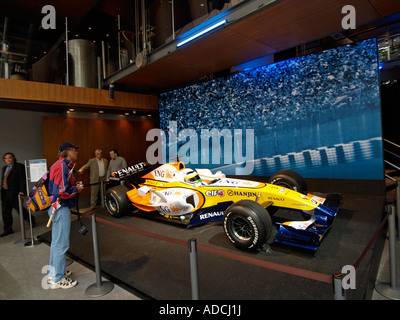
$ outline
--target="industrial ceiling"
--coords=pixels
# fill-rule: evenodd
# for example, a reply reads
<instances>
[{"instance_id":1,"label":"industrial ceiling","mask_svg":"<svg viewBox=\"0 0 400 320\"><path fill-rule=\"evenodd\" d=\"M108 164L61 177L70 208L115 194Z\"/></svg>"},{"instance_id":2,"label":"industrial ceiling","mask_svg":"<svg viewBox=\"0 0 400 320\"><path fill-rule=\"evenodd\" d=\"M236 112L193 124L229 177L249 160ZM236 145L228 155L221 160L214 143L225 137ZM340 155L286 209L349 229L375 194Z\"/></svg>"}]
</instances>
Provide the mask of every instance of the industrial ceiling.
<instances>
[{"instance_id":1,"label":"industrial ceiling","mask_svg":"<svg viewBox=\"0 0 400 320\"><path fill-rule=\"evenodd\" d=\"M354 0L350 2L356 10L356 29L343 30L342 23L344 16L341 9L348 4L349 0L251 0L249 1L234 1L238 4L230 7L212 19L216 20L224 18L228 21L221 27L179 48L175 45L190 33L177 33L175 39L164 36L148 53L145 63L139 65L133 61L126 66L107 75L103 81L104 87L113 82L120 90L153 93L172 89L203 78L218 74L249 61L264 57L272 57L268 60L273 62L277 60L356 41L371 37L382 37L400 32L400 1L386 0ZM7 18L9 22L6 36L11 45L11 49L28 55L28 61L33 64L49 50L63 40L65 17L67 17L71 37L89 38L97 43L108 33L116 33L116 20L119 14L123 30L135 30L135 0L83 0L77 1L55 0L51 1L11 0L3 0L0 9L0 33L4 27L4 19ZM190 9L207 2L202 0L175 0L175 19L174 30L183 30L195 18L192 9L190 14L185 13ZM150 22L158 26L154 32L159 34L169 32L160 27L158 20L171 21L164 17L170 16L171 1L159 0L146 2ZM56 7L57 25L55 30L44 30L40 26L43 15L40 11L46 3ZM219 1L223 5L230 1Z\"/></svg>"}]
</instances>

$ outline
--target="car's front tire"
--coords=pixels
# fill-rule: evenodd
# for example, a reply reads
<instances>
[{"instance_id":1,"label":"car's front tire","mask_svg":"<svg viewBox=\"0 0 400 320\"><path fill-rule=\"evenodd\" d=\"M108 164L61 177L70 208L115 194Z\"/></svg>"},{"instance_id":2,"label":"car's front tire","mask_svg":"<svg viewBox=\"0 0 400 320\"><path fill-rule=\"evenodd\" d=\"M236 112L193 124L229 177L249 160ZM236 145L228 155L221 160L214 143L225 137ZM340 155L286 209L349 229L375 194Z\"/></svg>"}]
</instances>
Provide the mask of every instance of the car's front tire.
<instances>
[{"instance_id":1,"label":"car's front tire","mask_svg":"<svg viewBox=\"0 0 400 320\"><path fill-rule=\"evenodd\" d=\"M131 203L126 194L129 190L125 185L121 185L110 188L106 191L105 198L105 205L108 212L115 218L119 218L127 214L130 210L132 206Z\"/></svg>"},{"instance_id":2,"label":"car's front tire","mask_svg":"<svg viewBox=\"0 0 400 320\"><path fill-rule=\"evenodd\" d=\"M255 251L260 248L265 244L272 232L272 221L266 209L256 202L249 200L241 200L226 209L223 220L224 231L231 242L239 249L247 251Z\"/></svg>"}]
</instances>

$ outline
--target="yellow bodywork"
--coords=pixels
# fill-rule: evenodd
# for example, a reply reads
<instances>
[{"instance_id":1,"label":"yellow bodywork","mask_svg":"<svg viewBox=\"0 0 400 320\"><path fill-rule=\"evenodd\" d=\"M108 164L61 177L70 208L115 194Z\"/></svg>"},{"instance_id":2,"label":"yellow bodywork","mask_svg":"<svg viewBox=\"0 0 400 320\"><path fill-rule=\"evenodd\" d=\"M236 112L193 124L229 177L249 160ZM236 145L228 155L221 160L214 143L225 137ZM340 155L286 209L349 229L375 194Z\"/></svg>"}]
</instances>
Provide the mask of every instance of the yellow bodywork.
<instances>
[{"instance_id":1,"label":"yellow bodywork","mask_svg":"<svg viewBox=\"0 0 400 320\"><path fill-rule=\"evenodd\" d=\"M192 210L184 213L186 214L202 209L214 206L224 202L236 202L243 199L253 200L265 207L271 205L280 207L305 211L310 211L319 205L319 202L311 198L311 195L306 196L293 190L276 185L265 183L238 179L234 179L223 177L213 181L213 177L208 177L202 174L202 185L196 186L180 181L174 181L178 171L182 171L185 167L180 164L168 164L157 172L153 171L144 176L145 180L139 187L146 186L153 190L162 192L168 189L173 189L173 195L179 197L180 193L184 193L190 191L196 194L198 201ZM139 209L148 212L157 210L152 202L152 196L150 191L144 195L139 195L138 189L134 187L126 193L130 201ZM175 207L171 203L169 210L174 211Z\"/></svg>"}]
</instances>

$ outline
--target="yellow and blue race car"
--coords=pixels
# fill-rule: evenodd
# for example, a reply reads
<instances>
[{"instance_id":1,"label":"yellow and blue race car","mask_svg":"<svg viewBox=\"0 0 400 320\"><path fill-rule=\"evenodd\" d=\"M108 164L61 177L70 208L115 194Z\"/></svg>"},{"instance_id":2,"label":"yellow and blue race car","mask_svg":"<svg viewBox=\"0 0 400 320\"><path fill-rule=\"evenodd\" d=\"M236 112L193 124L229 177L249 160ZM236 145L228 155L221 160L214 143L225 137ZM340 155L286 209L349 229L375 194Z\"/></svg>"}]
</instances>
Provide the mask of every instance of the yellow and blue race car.
<instances>
[{"instance_id":1,"label":"yellow and blue race car","mask_svg":"<svg viewBox=\"0 0 400 320\"><path fill-rule=\"evenodd\" d=\"M187 169L182 161L167 163L155 168L144 162L117 171L112 174L114 180L126 180L124 184L106 190L105 203L108 212L115 217L120 217L136 209L142 214L154 214L166 220L184 224L190 227L214 221L222 222L225 233L231 242L239 249L253 251L262 248L270 236L274 228L271 217L280 209L299 212L307 219L295 221L285 221L276 224L275 242L291 245L313 250L318 249L322 239L333 223L341 203L341 195L337 193L323 194L305 194L306 186L304 179L294 171L286 170L279 171L266 182L260 182L226 177L221 171L213 173L208 169Z\"/></svg>"}]
</instances>

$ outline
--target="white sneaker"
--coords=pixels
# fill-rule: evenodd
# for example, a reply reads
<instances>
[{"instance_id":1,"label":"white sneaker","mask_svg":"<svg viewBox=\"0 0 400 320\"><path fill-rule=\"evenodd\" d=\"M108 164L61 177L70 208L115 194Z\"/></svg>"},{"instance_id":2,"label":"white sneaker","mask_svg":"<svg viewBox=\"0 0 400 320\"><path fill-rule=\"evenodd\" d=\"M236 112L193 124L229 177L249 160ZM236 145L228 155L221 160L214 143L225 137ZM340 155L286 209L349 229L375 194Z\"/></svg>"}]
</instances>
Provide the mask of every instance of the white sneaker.
<instances>
[{"instance_id":1,"label":"white sneaker","mask_svg":"<svg viewBox=\"0 0 400 320\"><path fill-rule=\"evenodd\" d=\"M77 285L79 283L75 280L73 280L67 277L64 277L64 278L60 280L57 282L55 282L51 280L50 285L50 289L57 289L61 288L62 289L68 289L73 287Z\"/></svg>"},{"instance_id":2,"label":"white sneaker","mask_svg":"<svg viewBox=\"0 0 400 320\"><path fill-rule=\"evenodd\" d=\"M72 274L72 271L68 270L66 270L64 274L65 276L65 277L69 278ZM51 284L52 280L52 279L49 275L47 282L47 284Z\"/></svg>"}]
</instances>

